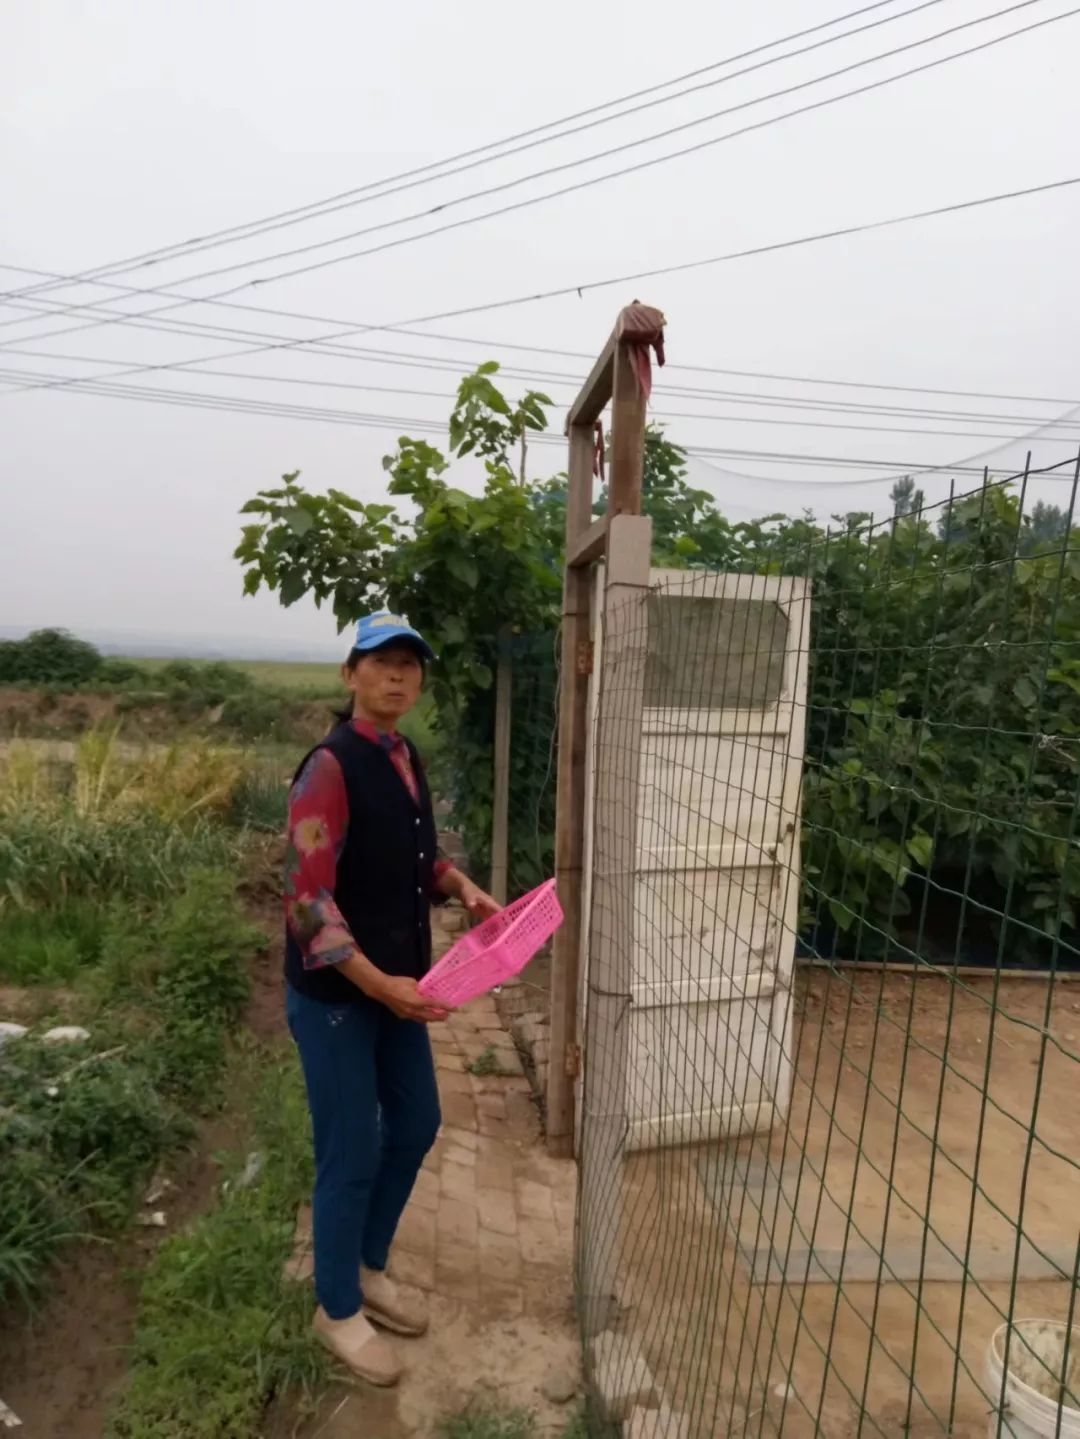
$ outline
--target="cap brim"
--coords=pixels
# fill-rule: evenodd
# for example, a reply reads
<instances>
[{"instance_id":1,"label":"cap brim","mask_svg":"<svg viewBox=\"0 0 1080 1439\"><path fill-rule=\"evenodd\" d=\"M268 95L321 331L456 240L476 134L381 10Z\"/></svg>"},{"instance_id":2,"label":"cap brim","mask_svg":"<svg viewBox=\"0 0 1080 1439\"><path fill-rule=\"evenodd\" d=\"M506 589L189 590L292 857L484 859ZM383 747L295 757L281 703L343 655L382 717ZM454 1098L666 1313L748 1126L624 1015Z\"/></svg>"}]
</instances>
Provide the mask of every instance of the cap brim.
<instances>
[{"instance_id":1,"label":"cap brim","mask_svg":"<svg viewBox=\"0 0 1080 1439\"><path fill-rule=\"evenodd\" d=\"M381 634L368 643L359 644L354 647L359 653L370 653L397 645L410 647L424 660L431 662L436 661L436 655L426 641L416 632L403 630L395 633Z\"/></svg>"}]
</instances>

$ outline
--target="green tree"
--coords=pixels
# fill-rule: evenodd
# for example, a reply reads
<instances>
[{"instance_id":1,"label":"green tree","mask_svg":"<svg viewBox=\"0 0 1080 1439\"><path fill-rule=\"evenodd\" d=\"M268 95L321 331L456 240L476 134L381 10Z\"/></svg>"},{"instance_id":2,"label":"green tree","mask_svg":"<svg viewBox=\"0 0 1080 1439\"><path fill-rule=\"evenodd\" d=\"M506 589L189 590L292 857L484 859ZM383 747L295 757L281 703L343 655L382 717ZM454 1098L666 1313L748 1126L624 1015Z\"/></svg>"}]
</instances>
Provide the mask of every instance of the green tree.
<instances>
[{"instance_id":1,"label":"green tree","mask_svg":"<svg viewBox=\"0 0 1080 1439\"><path fill-rule=\"evenodd\" d=\"M383 462L390 503L364 503L337 488L318 495L301 486L299 472L285 475L280 486L261 491L243 507L250 517L235 553L243 566L246 594L267 586L287 607L306 595L330 607L341 630L366 610L382 605L406 614L434 643L440 658L431 678L439 725L454 757L454 773L443 777L454 791L455 810L473 857L483 863L489 839L491 798L492 688L501 635L547 636L529 647L529 682L515 685L515 753L542 757L537 777L514 776L522 811L540 816L531 829L545 835L551 831L550 796L537 794L550 767L552 714L536 701L554 690L555 644L561 601L567 483L565 475L528 483L523 472L528 435L546 428L548 397L532 390L513 406L493 382L499 366L489 361L460 382L449 426L449 456L425 441L403 436ZM662 565L722 567L736 555L733 531L708 494L687 485L684 452L652 425L646 438L643 504L654 520L656 561ZM483 461L484 482L478 494L457 487L448 479L452 462L471 455ZM544 856L527 861L519 846L518 871L542 869ZM595 507L602 514L607 498L602 491Z\"/></svg>"},{"instance_id":2,"label":"green tree","mask_svg":"<svg viewBox=\"0 0 1080 1439\"><path fill-rule=\"evenodd\" d=\"M244 564L246 593L268 586L288 606L307 593L332 608L340 630L370 608L382 605L403 613L432 640L440 656L431 680L440 731L453 743L456 809L472 852L483 860L488 838L491 795L490 762L491 696L500 632L549 631L557 625L560 605L563 507L556 487L525 484L521 464L527 435L545 428L548 396L530 391L513 407L491 380L498 367L492 361L461 381L450 421L450 457L479 456L485 479L478 494L449 483L450 460L436 446L405 436L383 461L389 496L410 506L403 514L393 503L366 504L338 489L318 495L300 486L298 473L285 475L281 487L262 491L243 508L259 519L245 526L235 555Z\"/></svg>"},{"instance_id":3,"label":"green tree","mask_svg":"<svg viewBox=\"0 0 1080 1439\"><path fill-rule=\"evenodd\" d=\"M1020 547L1022 552L1028 554L1060 547L1069 530L1069 519L1065 511L1058 506L1038 500L1029 514L1026 527L1021 539Z\"/></svg>"},{"instance_id":4,"label":"green tree","mask_svg":"<svg viewBox=\"0 0 1080 1439\"><path fill-rule=\"evenodd\" d=\"M893 486L890 495L893 505L893 513L895 518L902 518L918 514L922 510L925 500L924 492L916 487L914 479L910 476L904 476L897 480Z\"/></svg>"},{"instance_id":5,"label":"green tree","mask_svg":"<svg viewBox=\"0 0 1080 1439\"><path fill-rule=\"evenodd\" d=\"M656 426L646 436L643 500L654 525L654 562L660 566L809 576L813 585L803 800L803 943L822 954L881 955L899 942L944 959L967 944L973 923L1011 955L1046 961L1047 946L1064 933L1074 943L1080 911L1080 864L1071 821L1080 773L1080 662L1071 657L1080 628L1080 565L1075 554L1036 548L1014 563L1033 530L1010 487L992 484L951 502L937 527L925 521L914 485L894 493L895 515L882 525L859 513L836 517L828 530L809 513L731 524L713 497L688 483L685 453ZM514 408L493 385L494 365L463 379L452 416L450 454L405 436L385 462L391 503L366 505L338 490L312 495L291 475L244 507L253 517L237 549L249 593L267 584L288 605L306 593L331 606L341 628L375 603L401 609L432 636L442 656L433 676L440 725L454 760L450 788L472 857L483 863L490 833L493 671L506 627L524 678L515 684L513 790L525 833L513 832L517 874L550 870L552 702L564 542L566 477L525 482L521 458L528 433L544 426L546 397L530 394ZM483 489L469 494L449 482L451 462L472 453L484 464ZM967 918L941 919L952 895L972 896ZM1069 537L1048 506L1037 533Z\"/></svg>"}]
</instances>

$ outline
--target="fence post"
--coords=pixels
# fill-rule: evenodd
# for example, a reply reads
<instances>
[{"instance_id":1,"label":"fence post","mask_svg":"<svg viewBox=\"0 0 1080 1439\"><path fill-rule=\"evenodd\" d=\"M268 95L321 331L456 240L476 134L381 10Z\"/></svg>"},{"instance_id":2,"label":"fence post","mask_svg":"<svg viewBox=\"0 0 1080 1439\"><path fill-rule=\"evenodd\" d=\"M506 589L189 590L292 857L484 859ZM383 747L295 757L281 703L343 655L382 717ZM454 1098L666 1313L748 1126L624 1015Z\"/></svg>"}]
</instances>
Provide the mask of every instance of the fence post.
<instances>
[{"instance_id":1,"label":"fence post","mask_svg":"<svg viewBox=\"0 0 1080 1439\"><path fill-rule=\"evenodd\" d=\"M507 903L508 885L510 766L512 683L511 633L507 626L499 632L495 700L494 775L491 856L491 894L501 904Z\"/></svg>"},{"instance_id":2,"label":"fence post","mask_svg":"<svg viewBox=\"0 0 1080 1439\"><path fill-rule=\"evenodd\" d=\"M596 1334L610 1323L622 1217L622 1162L628 1130L627 1107L629 1035L638 836L637 814L647 631L644 601L649 582L651 520L621 514L612 518L608 540L597 735L586 1041L587 1080L583 1110L581 1170L581 1259L583 1318L586 1335Z\"/></svg>"},{"instance_id":3,"label":"fence post","mask_svg":"<svg viewBox=\"0 0 1080 1439\"><path fill-rule=\"evenodd\" d=\"M578 1049L583 915L583 866L586 802L587 714L592 648L592 565L604 557L615 518L640 516L647 399L635 360L643 346L661 343L665 321L661 311L636 304L623 310L570 410L566 429L570 442L560 699L556 834L556 868L565 921L555 937L551 975L551 1057L547 1087L547 1133L549 1152L558 1156L573 1155L576 1084L581 1057ZM612 406L611 467L607 514L592 522L593 427L610 399ZM648 578L647 543L644 584Z\"/></svg>"},{"instance_id":4,"label":"fence post","mask_svg":"<svg viewBox=\"0 0 1080 1439\"><path fill-rule=\"evenodd\" d=\"M565 1158L573 1153L576 1066L569 1059L577 1042L579 967L582 919L582 896L586 777L588 672L583 660L591 640L591 570L567 566L564 583L560 677L556 829L556 877L565 921L554 938L551 977L551 1044L547 1091L547 1141L550 1154ZM570 425L566 536L568 552L588 529L592 509L593 427L591 423Z\"/></svg>"},{"instance_id":5,"label":"fence post","mask_svg":"<svg viewBox=\"0 0 1080 1439\"><path fill-rule=\"evenodd\" d=\"M613 1313L623 1213L623 1159L628 1129L627 1110L629 1035L638 836L638 792L647 633L644 600L649 585L652 521L640 516L646 403L626 344L617 344L613 355L611 468L596 735L595 789L592 842L592 893L589 923L585 1056L586 1074L581 1135L579 1257L582 1323L588 1337L608 1327Z\"/></svg>"}]
</instances>

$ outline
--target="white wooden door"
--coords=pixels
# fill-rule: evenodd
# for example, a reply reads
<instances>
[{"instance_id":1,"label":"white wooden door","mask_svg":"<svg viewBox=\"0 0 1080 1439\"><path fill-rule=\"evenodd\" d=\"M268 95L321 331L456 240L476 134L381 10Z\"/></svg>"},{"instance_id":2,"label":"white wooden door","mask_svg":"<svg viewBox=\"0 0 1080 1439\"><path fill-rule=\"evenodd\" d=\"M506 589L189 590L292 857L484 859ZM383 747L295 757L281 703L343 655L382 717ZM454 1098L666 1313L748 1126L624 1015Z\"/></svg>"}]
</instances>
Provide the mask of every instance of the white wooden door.
<instances>
[{"instance_id":1,"label":"white wooden door","mask_svg":"<svg viewBox=\"0 0 1080 1439\"><path fill-rule=\"evenodd\" d=\"M648 632L638 805L634 933L627 1084L628 1148L641 1149L706 1141L764 1130L787 1111L791 1087L792 985L799 888L798 806L804 746L809 590L805 579L653 571L646 604Z\"/></svg>"}]
</instances>

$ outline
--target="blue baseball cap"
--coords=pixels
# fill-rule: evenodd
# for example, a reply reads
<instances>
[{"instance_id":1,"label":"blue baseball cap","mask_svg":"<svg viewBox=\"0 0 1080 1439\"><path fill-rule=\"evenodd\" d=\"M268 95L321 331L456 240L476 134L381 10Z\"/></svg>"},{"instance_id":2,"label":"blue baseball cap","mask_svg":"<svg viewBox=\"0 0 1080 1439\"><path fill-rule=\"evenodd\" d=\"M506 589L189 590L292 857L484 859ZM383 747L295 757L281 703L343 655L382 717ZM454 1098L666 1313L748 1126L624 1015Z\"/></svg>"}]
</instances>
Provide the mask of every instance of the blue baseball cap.
<instances>
[{"instance_id":1,"label":"blue baseball cap","mask_svg":"<svg viewBox=\"0 0 1080 1439\"><path fill-rule=\"evenodd\" d=\"M384 610L362 617L359 622L353 648L361 652L369 652L395 643L408 645L417 650L426 661L433 661L437 658L431 647L418 631L413 628L405 617Z\"/></svg>"}]
</instances>

